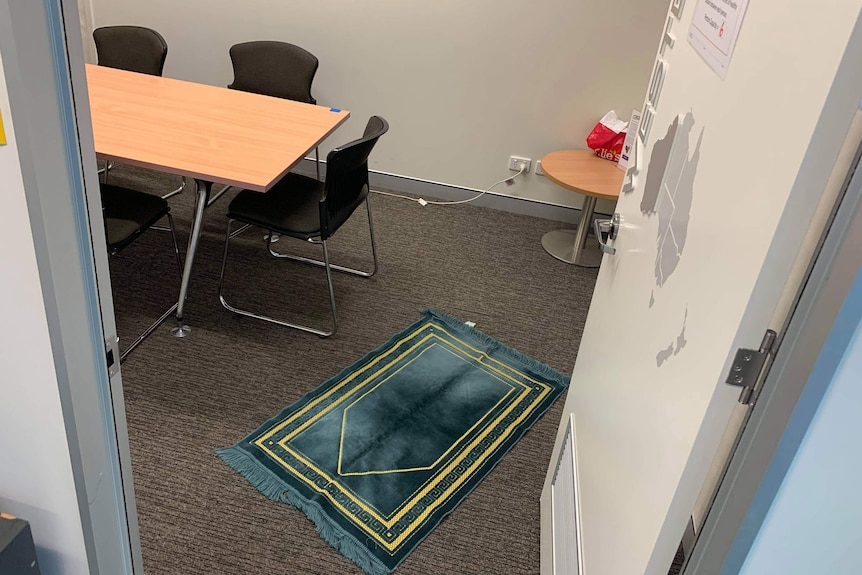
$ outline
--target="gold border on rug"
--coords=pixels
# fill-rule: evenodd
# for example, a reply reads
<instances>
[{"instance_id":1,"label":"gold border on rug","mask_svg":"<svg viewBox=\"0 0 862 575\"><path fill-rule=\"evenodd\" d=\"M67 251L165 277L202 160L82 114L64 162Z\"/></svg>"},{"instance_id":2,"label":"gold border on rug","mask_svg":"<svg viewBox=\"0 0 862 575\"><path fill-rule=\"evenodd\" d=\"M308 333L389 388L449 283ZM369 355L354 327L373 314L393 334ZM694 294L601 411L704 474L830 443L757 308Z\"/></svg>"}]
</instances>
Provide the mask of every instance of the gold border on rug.
<instances>
[{"instance_id":1,"label":"gold border on rug","mask_svg":"<svg viewBox=\"0 0 862 575\"><path fill-rule=\"evenodd\" d=\"M347 516L354 518L354 524L370 536L391 554L414 532L426 516L445 503L500 446L552 391L551 386L530 377L524 373L495 359L454 335L443 327L428 322L391 345L389 349L312 401L300 410L263 433L253 443L291 474L328 499L331 504ZM438 330L477 355L473 356L460 349L465 356L480 364L483 371L496 373L495 378L513 383L523 389L513 404L492 421L479 436L461 450L462 454L468 454L478 445L535 389L541 389L540 393L523 411L517 419L510 423L494 442L446 490L406 527L400 535L391 541L385 540L336 499L333 494L312 482L267 446L267 440L368 371L376 367L404 343L418 336L425 330ZM338 485L342 493L382 525L389 529L408 513L411 507L433 490L463 461L464 457L458 457L430 479L428 483L411 498L401 505L394 516L384 517L337 481L287 446L287 442L331 410L356 394L363 386L358 384L355 390L351 391L305 422L279 441L279 446L332 484ZM435 338L448 343L434 333L428 333L406 350L367 377L365 381L371 380L394 365L430 339ZM525 383L514 378L511 373L534 385L524 389Z\"/></svg>"}]
</instances>

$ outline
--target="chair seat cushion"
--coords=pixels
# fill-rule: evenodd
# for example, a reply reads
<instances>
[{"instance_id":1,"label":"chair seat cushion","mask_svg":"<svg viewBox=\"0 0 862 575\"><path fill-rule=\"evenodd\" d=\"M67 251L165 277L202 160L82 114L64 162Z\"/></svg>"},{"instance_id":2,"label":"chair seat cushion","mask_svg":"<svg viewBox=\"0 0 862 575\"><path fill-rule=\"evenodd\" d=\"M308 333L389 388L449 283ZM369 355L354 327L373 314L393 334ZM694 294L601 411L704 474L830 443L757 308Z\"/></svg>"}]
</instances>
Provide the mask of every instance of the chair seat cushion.
<instances>
[{"instance_id":1,"label":"chair seat cushion","mask_svg":"<svg viewBox=\"0 0 862 575\"><path fill-rule=\"evenodd\" d=\"M161 197L130 189L106 184L100 185L108 248L110 253L116 253L132 242L135 238L170 212L169 204Z\"/></svg>"},{"instance_id":2,"label":"chair seat cushion","mask_svg":"<svg viewBox=\"0 0 862 575\"><path fill-rule=\"evenodd\" d=\"M233 199L228 208L228 217L232 219L270 230L277 233L305 239L318 236L320 232L320 210L319 203L324 191L324 184L318 180L292 173L288 174L266 193L243 190Z\"/></svg>"}]
</instances>

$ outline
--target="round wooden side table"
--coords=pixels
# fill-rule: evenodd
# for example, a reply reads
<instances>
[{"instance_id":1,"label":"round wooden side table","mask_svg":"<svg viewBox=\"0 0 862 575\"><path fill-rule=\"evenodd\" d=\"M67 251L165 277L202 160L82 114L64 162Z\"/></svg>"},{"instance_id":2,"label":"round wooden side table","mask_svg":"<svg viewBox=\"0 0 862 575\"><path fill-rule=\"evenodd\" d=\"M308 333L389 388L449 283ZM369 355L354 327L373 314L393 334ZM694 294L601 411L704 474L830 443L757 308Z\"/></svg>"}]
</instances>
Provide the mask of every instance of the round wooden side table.
<instances>
[{"instance_id":1,"label":"round wooden side table","mask_svg":"<svg viewBox=\"0 0 862 575\"><path fill-rule=\"evenodd\" d=\"M549 254L564 262L583 267L597 267L601 264L602 254L598 246L587 245L587 238L592 222L597 198L617 200L619 195L625 173L613 162L598 157L590 150L562 150L549 153L542 158L542 168L547 178L565 188L586 196L577 228L551 231L543 236L542 245Z\"/></svg>"}]
</instances>

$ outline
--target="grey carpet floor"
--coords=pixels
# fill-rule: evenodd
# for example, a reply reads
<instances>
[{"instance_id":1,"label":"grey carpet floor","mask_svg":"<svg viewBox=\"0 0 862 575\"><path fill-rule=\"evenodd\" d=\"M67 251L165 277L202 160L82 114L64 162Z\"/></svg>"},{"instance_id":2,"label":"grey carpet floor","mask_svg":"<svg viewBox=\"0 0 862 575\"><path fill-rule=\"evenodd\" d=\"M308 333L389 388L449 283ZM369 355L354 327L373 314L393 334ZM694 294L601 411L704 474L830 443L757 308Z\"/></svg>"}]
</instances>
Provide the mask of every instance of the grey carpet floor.
<instances>
[{"instance_id":1,"label":"grey carpet floor","mask_svg":"<svg viewBox=\"0 0 862 575\"><path fill-rule=\"evenodd\" d=\"M380 273L369 280L335 273L334 281L341 325L336 337L325 339L231 314L218 304L217 284L230 193L207 211L185 315L194 332L182 341L169 335L170 319L129 357L122 371L145 568L148 575L358 574L362 571L323 541L303 513L288 505L270 501L215 456L213 449L235 443L271 416L420 317L418 309L431 306L475 324L483 332L567 374L572 371L597 272L563 264L542 251L541 235L562 226L556 222L472 206L432 207L374 194L371 200L380 258ZM562 397L484 480L395 571L401 575L456 574L509 575L539 573L539 500L563 403ZM261 230L249 230L234 244L225 292L234 303L285 317L302 317L325 324L328 314L325 277L321 269L267 257ZM118 331L125 343L170 305L178 287L178 272L170 251L169 234L150 231L110 262ZM330 242L333 261L361 266L371 261L364 210L357 213ZM174 188L179 179L119 165L110 174L111 183L159 193ZM186 244L194 194L189 190L170 200L179 227L181 248ZM284 237L275 247L300 253L315 247Z\"/></svg>"}]
</instances>

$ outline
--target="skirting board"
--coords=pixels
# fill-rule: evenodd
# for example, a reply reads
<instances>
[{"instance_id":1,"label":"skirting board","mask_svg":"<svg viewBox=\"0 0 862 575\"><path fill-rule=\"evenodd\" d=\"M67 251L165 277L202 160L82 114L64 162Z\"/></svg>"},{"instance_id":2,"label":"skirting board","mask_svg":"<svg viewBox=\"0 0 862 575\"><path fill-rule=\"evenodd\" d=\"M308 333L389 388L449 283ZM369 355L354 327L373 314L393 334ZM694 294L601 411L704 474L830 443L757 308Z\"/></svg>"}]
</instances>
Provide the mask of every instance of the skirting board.
<instances>
[{"instance_id":1,"label":"skirting board","mask_svg":"<svg viewBox=\"0 0 862 575\"><path fill-rule=\"evenodd\" d=\"M372 189L418 196L427 199L450 201L464 200L476 195L482 191L472 189L371 170L369 179ZM575 225L579 221L581 209L552 204L530 199L513 197L489 191L471 204L518 214L543 218ZM303 175L314 177L316 172L314 159L306 158L292 170ZM325 161L321 160L321 177L325 176L326 166Z\"/></svg>"}]
</instances>

